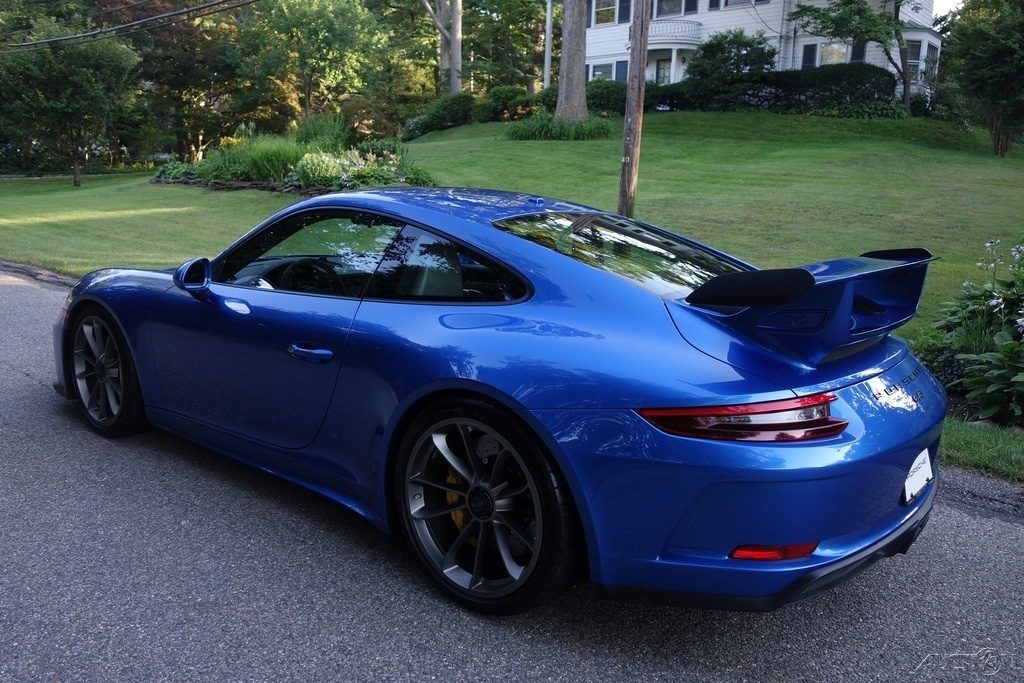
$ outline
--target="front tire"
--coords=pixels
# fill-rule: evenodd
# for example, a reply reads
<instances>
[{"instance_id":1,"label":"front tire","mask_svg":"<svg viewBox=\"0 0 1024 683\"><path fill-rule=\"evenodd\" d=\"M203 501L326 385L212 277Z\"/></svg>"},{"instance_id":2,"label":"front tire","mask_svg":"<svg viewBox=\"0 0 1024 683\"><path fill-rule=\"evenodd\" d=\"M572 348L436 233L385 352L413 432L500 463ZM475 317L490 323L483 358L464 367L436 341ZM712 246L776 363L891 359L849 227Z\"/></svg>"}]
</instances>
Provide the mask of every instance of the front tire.
<instances>
[{"instance_id":1,"label":"front tire","mask_svg":"<svg viewBox=\"0 0 1024 683\"><path fill-rule=\"evenodd\" d=\"M430 577L450 596L466 607L483 613L508 614L523 611L555 596L582 572L582 540L577 515L564 482L538 438L516 421L490 404L475 400L447 401L421 414L405 432L395 469L395 495L405 535Z\"/></svg>"},{"instance_id":2,"label":"front tire","mask_svg":"<svg viewBox=\"0 0 1024 683\"><path fill-rule=\"evenodd\" d=\"M81 312L73 323L68 361L72 381L71 386L80 410L91 428L103 436L114 437L141 431L146 424L142 399L134 364L127 342L119 328L109 315L100 309L91 307Z\"/></svg>"}]
</instances>

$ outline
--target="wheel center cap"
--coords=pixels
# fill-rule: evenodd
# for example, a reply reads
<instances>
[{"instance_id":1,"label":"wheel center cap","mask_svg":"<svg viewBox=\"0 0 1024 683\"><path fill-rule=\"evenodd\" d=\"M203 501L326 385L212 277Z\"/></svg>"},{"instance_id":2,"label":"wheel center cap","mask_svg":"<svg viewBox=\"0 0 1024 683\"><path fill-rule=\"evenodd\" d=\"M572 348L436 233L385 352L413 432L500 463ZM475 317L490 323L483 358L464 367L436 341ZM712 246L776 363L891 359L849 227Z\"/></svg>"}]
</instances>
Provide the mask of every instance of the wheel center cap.
<instances>
[{"instance_id":1,"label":"wheel center cap","mask_svg":"<svg viewBox=\"0 0 1024 683\"><path fill-rule=\"evenodd\" d=\"M481 487L475 487L468 492L467 499L469 510L474 517L480 520L487 520L494 514L494 503L492 498L488 491Z\"/></svg>"}]
</instances>

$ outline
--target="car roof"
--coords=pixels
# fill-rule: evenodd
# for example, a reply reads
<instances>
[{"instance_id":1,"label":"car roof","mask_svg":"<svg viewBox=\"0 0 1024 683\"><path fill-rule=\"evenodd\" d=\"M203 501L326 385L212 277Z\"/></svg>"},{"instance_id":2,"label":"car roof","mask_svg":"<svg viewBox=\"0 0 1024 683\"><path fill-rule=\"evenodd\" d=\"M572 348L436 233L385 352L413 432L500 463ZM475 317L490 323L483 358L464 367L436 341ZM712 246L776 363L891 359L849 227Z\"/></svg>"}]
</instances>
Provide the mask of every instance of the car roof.
<instances>
[{"instance_id":1,"label":"car roof","mask_svg":"<svg viewBox=\"0 0 1024 683\"><path fill-rule=\"evenodd\" d=\"M531 194L496 190L459 187L395 187L361 191L336 193L321 196L303 203L304 207L319 206L343 206L350 207L354 204L369 208L394 211L397 207L402 206L444 214L490 226L493 222L512 217L531 214L561 212L598 212L595 208L562 200Z\"/></svg>"}]
</instances>

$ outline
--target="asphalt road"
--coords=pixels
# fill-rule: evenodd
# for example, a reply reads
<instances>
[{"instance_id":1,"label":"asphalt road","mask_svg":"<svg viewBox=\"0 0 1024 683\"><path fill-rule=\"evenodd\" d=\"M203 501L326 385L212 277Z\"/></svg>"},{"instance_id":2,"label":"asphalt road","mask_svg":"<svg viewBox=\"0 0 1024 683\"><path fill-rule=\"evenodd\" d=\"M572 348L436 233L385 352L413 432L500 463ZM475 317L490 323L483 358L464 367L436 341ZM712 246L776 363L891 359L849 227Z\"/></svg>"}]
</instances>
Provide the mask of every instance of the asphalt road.
<instances>
[{"instance_id":1,"label":"asphalt road","mask_svg":"<svg viewBox=\"0 0 1024 683\"><path fill-rule=\"evenodd\" d=\"M579 587L548 607L512 618L486 618L456 609L432 589L395 541L319 496L159 431L115 441L96 437L51 388L50 326L66 289L0 271L0 680L450 679L903 680L1019 680L1024 677L1024 497L1018 487L947 469L931 522L910 554L881 562L838 589L773 613L749 615L601 601Z\"/></svg>"}]
</instances>

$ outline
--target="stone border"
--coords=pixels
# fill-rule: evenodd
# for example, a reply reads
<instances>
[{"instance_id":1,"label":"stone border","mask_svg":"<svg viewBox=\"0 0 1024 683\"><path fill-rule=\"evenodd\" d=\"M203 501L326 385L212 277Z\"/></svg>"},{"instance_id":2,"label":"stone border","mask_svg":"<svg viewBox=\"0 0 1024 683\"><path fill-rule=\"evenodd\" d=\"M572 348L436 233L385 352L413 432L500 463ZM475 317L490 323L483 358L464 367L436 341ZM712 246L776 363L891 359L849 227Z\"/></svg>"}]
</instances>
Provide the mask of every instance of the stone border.
<instances>
[{"instance_id":1,"label":"stone border","mask_svg":"<svg viewBox=\"0 0 1024 683\"><path fill-rule=\"evenodd\" d=\"M48 270L31 265L0 260L0 272L12 273L23 276L42 282L53 285L69 287L73 287L79 280Z\"/></svg>"},{"instance_id":2,"label":"stone border","mask_svg":"<svg viewBox=\"0 0 1024 683\"><path fill-rule=\"evenodd\" d=\"M246 181L153 178L149 181L155 184L173 184L197 187L218 191L252 190L294 194L307 197L317 196L342 191L337 188L322 186L302 187L296 183L278 182Z\"/></svg>"}]
</instances>

